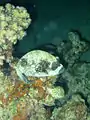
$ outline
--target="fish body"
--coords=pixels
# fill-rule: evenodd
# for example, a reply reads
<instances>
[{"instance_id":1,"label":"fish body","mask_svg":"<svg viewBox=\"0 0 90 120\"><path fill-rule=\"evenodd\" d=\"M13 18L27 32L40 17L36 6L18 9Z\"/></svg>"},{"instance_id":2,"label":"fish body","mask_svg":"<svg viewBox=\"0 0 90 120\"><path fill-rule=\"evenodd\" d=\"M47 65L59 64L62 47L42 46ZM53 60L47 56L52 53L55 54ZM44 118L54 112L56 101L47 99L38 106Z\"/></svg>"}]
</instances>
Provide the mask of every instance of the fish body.
<instances>
[{"instance_id":1,"label":"fish body","mask_svg":"<svg viewBox=\"0 0 90 120\"><path fill-rule=\"evenodd\" d=\"M33 78L35 77L38 78L53 76L58 76L62 71L63 66L57 58L57 57L45 51L39 50L35 50L31 51L27 53L22 57L20 59L15 67L18 77L19 75L20 80L22 80L27 83L31 83L35 82L35 81L31 79L29 80L28 76L29 78L29 76Z\"/></svg>"}]
</instances>

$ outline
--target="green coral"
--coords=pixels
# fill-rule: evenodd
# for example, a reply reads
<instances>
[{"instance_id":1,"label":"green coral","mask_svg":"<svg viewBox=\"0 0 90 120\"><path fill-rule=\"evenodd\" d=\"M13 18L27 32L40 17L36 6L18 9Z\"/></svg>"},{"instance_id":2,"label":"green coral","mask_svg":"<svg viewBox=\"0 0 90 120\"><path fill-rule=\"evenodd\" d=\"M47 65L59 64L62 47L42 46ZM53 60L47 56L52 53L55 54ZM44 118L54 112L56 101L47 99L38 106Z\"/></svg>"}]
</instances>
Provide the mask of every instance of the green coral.
<instances>
[{"instance_id":1,"label":"green coral","mask_svg":"<svg viewBox=\"0 0 90 120\"><path fill-rule=\"evenodd\" d=\"M31 20L30 16L29 14L25 8L23 7L18 7L20 6L15 7L15 6L9 3L8 3L4 6L6 7L0 6L0 45L4 48L2 49L7 49L8 45L9 42L13 44L16 44L17 40L21 40L26 34L25 29L28 28L29 24L30 26Z\"/></svg>"}]
</instances>

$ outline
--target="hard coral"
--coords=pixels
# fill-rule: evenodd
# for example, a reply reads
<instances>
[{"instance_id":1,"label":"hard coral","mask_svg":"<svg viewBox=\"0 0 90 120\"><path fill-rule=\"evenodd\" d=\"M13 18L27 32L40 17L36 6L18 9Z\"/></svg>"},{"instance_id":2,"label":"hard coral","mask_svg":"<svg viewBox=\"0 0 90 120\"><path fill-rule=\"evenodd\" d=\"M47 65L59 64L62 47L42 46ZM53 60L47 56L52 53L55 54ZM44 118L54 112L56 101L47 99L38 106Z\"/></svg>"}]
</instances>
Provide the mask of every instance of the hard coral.
<instances>
[{"instance_id":1,"label":"hard coral","mask_svg":"<svg viewBox=\"0 0 90 120\"><path fill-rule=\"evenodd\" d=\"M10 86L8 90L7 90L9 95L8 96L7 101L10 102L16 99L20 99L19 98L24 96L24 95L28 93L29 89L28 88L29 85L25 85L24 83L18 83L17 81L17 85L13 86L13 88L10 92Z\"/></svg>"},{"instance_id":2,"label":"hard coral","mask_svg":"<svg viewBox=\"0 0 90 120\"><path fill-rule=\"evenodd\" d=\"M27 10L23 7L18 7L20 6L14 7L16 6L9 4L11 3L8 3L4 6L6 7L0 6L0 16L1 14L0 21L0 45L1 45L3 49L7 49L9 44L8 43L16 44L17 40L19 40L23 38L26 34L24 31L27 27L28 29L28 27L31 22L30 16L27 12Z\"/></svg>"},{"instance_id":3,"label":"hard coral","mask_svg":"<svg viewBox=\"0 0 90 120\"><path fill-rule=\"evenodd\" d=\"M53 114L51 118L51 120L87 120L87 108L85 104L85 101L78 95L73 95L72 99L69 101L62 107L54 109Z\"/></svg>"},{"instance_id":4,"label":"hard coral","mask_svg":"<svg viewBox=\"0 0 90 120\"><path fill-rule=\"evenodd\" d=\"M31 19L30 16L27 11L24 7L18 7L20 6L14 7L16 6L9 4L11 3L8 3L4 6L6 7L0 6L0 66L4 65L3 64L3 60L5 60L7 62L11 62L13 58L12 54L13 50L13 44L16 44L17 42L17 40L21 40L26 34L26 32L24 31L27 27L28 29L29 24L31 23Z\"/></svg>"}]
</instances>

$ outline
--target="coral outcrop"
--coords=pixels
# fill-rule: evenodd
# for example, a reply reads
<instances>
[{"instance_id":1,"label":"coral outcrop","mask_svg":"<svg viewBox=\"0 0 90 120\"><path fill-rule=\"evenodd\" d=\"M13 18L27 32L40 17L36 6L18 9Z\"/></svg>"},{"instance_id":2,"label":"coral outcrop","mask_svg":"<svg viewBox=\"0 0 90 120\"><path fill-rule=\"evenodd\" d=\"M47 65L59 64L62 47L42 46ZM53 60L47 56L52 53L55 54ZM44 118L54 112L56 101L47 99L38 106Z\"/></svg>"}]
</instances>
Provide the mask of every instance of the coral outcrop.
<instances>
[{"instance_id":1,"label":"coral outcrop","mask_svg":"<svg viewBox=\"0 0 90 120\"><path fill-rule=\"evenodd\" d=\"M3 65L3 60L6 60L6 62L10 62L12 59L13 44L16 44L17 42L17 40L22 40L22 39L26 34L25 29L28 28L29 24L30 26L31 21L30 14L28 14L27 10L23 7L18 7L20 6L15 7L15 6L9 3L8 3L4 6L0 6L0 57L1 55L0 59L1 57L0 62L1 60L0 65Z\"/></svg>"}]
</instances>

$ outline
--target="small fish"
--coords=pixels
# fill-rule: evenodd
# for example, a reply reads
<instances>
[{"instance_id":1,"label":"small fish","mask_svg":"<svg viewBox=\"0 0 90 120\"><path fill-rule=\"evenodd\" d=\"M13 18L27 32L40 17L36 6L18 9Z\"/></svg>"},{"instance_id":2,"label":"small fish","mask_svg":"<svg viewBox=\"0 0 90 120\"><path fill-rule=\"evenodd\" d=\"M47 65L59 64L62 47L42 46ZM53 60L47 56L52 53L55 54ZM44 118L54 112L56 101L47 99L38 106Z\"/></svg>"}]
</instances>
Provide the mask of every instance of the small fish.
<instances>
[{"instance_id":1,"label":"small fish","mask_svg":"<svg viewBox=\"0 0 90 120\"><path fill-rule=\"evenodd\" d=\"M27 76L23 73L22 72L23 79L25 83L30 84L32 84L36 81L32 80L29 80Z\"/></svg>"}]
</instances>

